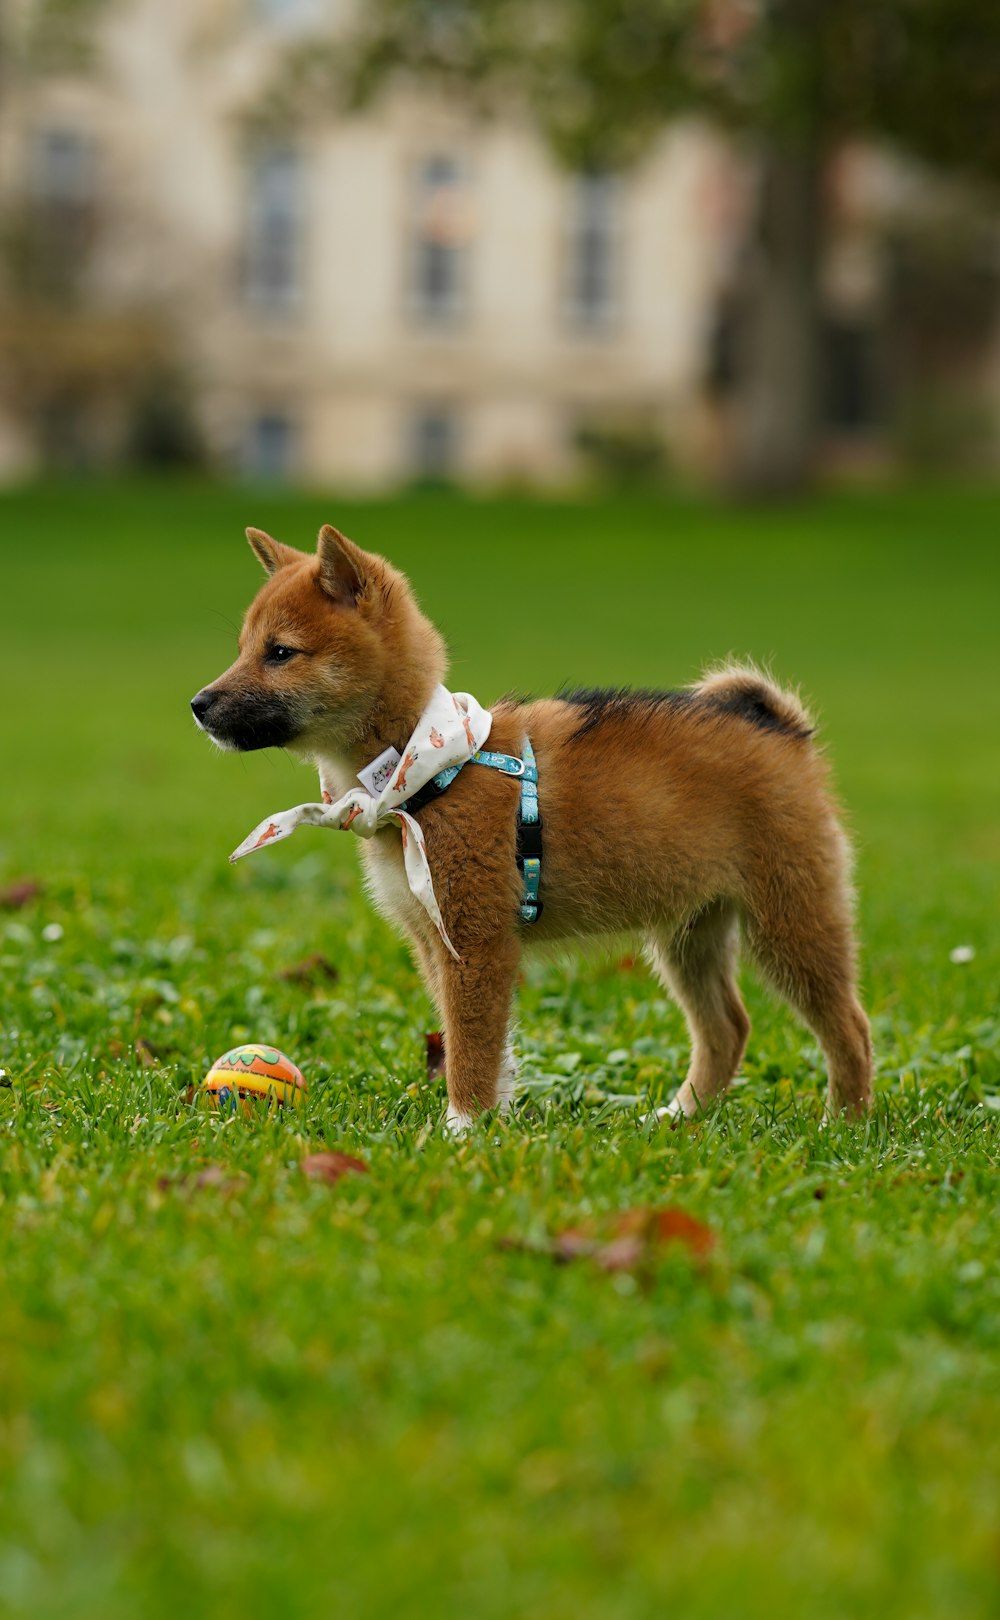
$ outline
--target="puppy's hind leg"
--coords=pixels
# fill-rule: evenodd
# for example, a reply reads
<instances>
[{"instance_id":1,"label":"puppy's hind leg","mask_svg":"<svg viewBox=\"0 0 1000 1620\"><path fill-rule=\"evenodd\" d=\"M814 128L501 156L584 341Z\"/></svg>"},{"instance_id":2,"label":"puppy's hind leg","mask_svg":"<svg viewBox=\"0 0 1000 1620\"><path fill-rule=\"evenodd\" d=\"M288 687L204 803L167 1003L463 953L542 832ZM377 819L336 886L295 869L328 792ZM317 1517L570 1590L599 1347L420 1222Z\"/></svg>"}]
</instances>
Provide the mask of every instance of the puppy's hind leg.
<instances>
[{"instance_id":1,"label":"puppy's hind leg","mask_svg":"<svg viewBox=\"0 0 1000 1620\"><path fill-rule=\"evenodd\" d=\"M828 1112L846 1111L852 1118L862 1116L871 1105L873 1073L872 1045L868 1020L858 1000L848 846L840 829L828 816L814 828L812 837L785 851L780 867L764 866L759 871L746 900L743 929L748 947L775 988L789 1000L816 1036L828 1061Z\"/></svg>"},{"instance_id":2,"label":"puppy's hind leg","mask_svg":"<svg viewBox=\"0 0 1000 1620\"><path fill-rule=\"evenodd\" d=\"M727 1088L740 1066L751 1025L734 979L738 932L736 908L732 902L720 898L674 932L658 932L649 938L649 951L654 970L682 1008L688 1024L692 1044L691 1063L685 1082L667 1107L657 1111L661 1117L693 1116Z\"/></svg>"},{"instance_id":3,"label":"puppy's hind leg","mask_svg":"<svg viewBox=\"0 0 1000 1620\"><path fill-rule=\"evenodd\" d=\"M818 1039L828 1066L828 1113L844 1110L853 1119L864 1115L872 1104L873 1059L870 1026L856 995L853 943L850 924L838 903L825 915L813 894L811 916L794 903L777 912L772 903L764 917L748 912L745 925L748 947L775 988L789 1000Z\"/></svg>"},{"instance_id":4,"label":"puppy's hind leg","mask_svg":"<svg viewBox=\"0 0 1000 1620\"><path fill-rule=\"evenodd\" d=\"M499 1073L497 1093L497 1106L503 1114L509 1112L516 1092L518 1076L518 1066L514 1043L514 1025L512 1020L509 1024Z\"/></svg>"}]
</instances>

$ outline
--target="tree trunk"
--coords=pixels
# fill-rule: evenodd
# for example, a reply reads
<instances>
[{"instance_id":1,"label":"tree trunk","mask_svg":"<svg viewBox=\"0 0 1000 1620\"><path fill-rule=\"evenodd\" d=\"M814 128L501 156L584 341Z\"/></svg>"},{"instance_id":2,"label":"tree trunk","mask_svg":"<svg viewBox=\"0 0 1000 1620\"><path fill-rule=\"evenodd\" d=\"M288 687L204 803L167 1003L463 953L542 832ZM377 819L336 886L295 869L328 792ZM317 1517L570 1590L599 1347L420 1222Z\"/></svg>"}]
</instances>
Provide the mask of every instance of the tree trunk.
<instances>
[{"instance_id":1,"label":"tree trunk","mask_svg":"<svg viewBox=\"0 0 1000 1620\"><path fill-rule=\"evenodd\" d=\"M823 163L819 150L797 150L770 139L763 148L756 238L750 252L738 323L734 445L730 479L738 493L761 496L792 495L807 487L815 471L820 438L822 375L821 283L823 243Z\"/></svg>"}]
</instances>

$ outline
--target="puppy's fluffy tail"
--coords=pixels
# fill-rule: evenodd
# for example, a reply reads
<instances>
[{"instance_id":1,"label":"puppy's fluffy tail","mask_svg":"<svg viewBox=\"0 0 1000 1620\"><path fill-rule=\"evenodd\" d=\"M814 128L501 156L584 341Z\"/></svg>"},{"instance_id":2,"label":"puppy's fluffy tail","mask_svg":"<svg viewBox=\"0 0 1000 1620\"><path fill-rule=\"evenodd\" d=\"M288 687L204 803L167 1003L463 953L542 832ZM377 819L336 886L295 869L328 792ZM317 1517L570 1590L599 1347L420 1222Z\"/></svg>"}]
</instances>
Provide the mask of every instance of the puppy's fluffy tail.
<instances>
[{"instance_id":1,"label":"puppy's fluffy tail","mask_svg":"<svg viewBox=\"0 0 1000 1620\"><path fill-rule=\"evenodd\" d=\"M815 725L808 711L796 693L783 690L753 665L732 663L707 672L691 690L722 712L738 715L758 727L783 733L801 740L808 740L814 735Z\"/></svg>"}]
</instances>

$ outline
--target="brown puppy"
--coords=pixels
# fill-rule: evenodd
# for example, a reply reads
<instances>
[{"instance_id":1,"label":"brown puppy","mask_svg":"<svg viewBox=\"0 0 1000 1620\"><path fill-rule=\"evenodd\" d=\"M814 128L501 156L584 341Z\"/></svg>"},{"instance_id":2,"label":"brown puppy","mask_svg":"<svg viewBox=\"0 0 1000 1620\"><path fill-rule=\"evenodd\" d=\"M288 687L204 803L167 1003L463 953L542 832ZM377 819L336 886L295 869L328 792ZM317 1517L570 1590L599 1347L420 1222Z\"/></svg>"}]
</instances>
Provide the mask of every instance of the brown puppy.
<instances>
[{"instance_id":1,"label":"brown puppy","mask_svg":"<svg viewBox=\"0 0 1000 1620\"><path fill-rule=\"evenodd\" d=\"M737 1071L751 1027L734 979L738 940L813 1031L827 1056L830 1108L861 1115L871 1102L872 1060L868 1021L857 999L848 846L830 797L828 775L802 704L753 669L732 666L681 692L582 692L531 702L505 700L494 707L489 749L519 756L527 736L537 757L543 829L542 916L530 927L520 921L521 877L515 862L519 785L495 770L468 764L443 794L419 812L438 901L461 962L452 958L405 880L400 830L391 824L363 843L369 885L381 912L408 937L445 1026L449 1121L458 1129L511 1096L516 1078L508 1025L522 946L627 931L644 936L652 965L686 1014L692 1041L691 1069L667 1113L693 1115L727 1087ZM221 746L239 749L284 745L318 766L326 799L346 791L359 771L391 745L401 754L447 664L442 638L420 611L404 576L326 526L311 557L249 529L247 537L270 577L246 614L237 662L191 702L197 721Z\"/></svg>"}]
</instances>

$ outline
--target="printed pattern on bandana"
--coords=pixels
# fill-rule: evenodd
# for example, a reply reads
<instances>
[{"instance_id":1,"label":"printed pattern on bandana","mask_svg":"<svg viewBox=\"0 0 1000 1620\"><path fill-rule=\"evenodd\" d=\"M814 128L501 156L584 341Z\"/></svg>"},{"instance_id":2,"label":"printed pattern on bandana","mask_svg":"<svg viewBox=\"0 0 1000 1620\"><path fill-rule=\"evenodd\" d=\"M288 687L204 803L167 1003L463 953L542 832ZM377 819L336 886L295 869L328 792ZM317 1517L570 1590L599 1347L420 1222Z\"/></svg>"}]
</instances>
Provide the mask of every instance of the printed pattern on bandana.
<instances>
[{"instance_id":1,"label":"printed pattern on bandana","mask_svg":"<svg viewBox=\"0 0 1000 1620\"><path fill-rule=\"evenodd\" d=\"M402 759L377 799L363 787L352 789L335 802L303 804L265 818L229 857L231 862L290 836L302 824L351 831L368 838L393 821L400 828L408 887L431 918L445 946L456 960L461 960L446 931L434 890L424 837L418 822L400 806L443 770L464 765L489 737L493 716L466 693L454 694L439 684L404 748Z\"/></svg>"}]
</instances>

